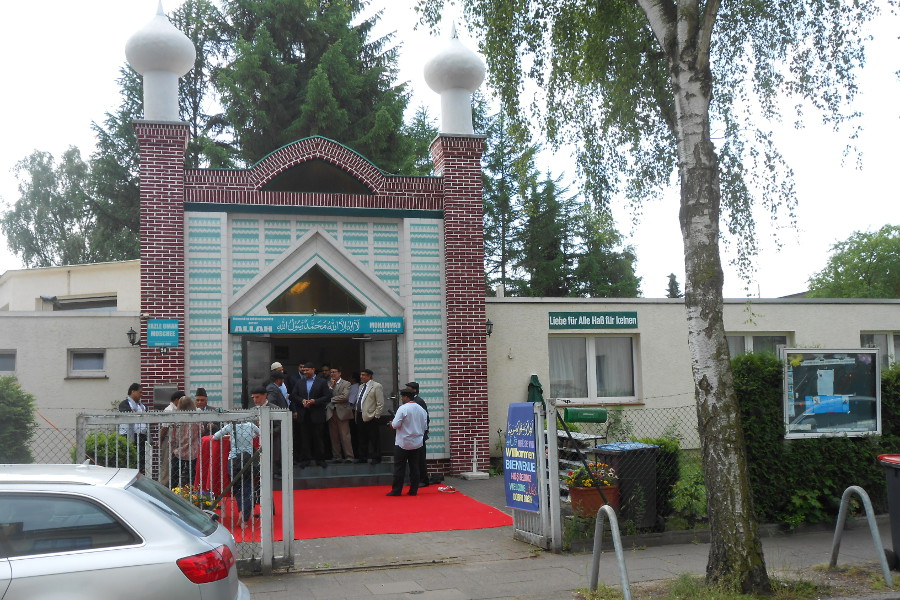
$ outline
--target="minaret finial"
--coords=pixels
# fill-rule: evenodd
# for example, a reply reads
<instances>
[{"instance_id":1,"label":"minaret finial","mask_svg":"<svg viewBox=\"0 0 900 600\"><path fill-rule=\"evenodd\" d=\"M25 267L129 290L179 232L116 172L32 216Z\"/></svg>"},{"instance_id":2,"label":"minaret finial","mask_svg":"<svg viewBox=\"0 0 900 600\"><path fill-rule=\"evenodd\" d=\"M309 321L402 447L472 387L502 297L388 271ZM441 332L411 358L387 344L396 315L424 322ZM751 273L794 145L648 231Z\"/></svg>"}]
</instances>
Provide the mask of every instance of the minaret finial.
<instances>
[{"instance_id":1,"label":"minaret finial","mask_svg":"<svg viewBox=\"0 0 900 600\"><path fill-rule=\"evenodd\" d=\"M192 68L196 59L196 50L189 38L170 22L163 11L162 0L158 4L158 11L151 21L129 39L125 48L126 57L130 65L143 76L144 106L144 118L153 121L179 121L178 98L178 79Z\"/></svg>"},{"instance_id":2,"label":"minaret finial","mask_svg":"<svg viewBox=\"0 0 900 600\"><path fill-rule=\"evenodd\" d=\"M471 96L484 80L485 74L485 65L481 58L463 45L459 39L455 21L451 21L451 38L442 50L427 62L424 68L425 80L433 90L441 95L441 133L452 134L473 134Z\"/></svg>"}]
</instances>

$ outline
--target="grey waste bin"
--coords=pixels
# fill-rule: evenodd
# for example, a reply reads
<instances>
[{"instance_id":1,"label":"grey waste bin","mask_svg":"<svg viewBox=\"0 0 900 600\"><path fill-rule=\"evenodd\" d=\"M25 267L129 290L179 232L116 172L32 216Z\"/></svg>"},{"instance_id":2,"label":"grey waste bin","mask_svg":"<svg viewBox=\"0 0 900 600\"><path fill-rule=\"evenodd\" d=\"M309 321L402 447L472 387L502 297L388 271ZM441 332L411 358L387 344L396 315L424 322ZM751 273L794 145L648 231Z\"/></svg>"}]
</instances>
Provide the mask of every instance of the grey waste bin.
<instances>
[{"instance_id":1,"label":"grey waste bin","mask_svg":"<svg viewBox=\"0 0 900 600\"><path fill-rule=\"evenodd\" d=\"M886 476L889 516L893 550L885 549L886 558L891 569L897 570L898 564L897 552L900 541L900 455L894 454L878 455L879 463L884 467Z\"/></svg>"},{"instance_id":2,"label":"grey waste bin","mask_svg":"<svg viewBox=\"0 0 900 600\"><path fill-rule=\"evenodd\" d=\"M598 446L590 452L597 461L609 464L617 473L620 499L619 522L631 520L636 528L648 528L656 526L656 456L659 446L636 442L616 442Z\"/></svg>"}]
</instances>

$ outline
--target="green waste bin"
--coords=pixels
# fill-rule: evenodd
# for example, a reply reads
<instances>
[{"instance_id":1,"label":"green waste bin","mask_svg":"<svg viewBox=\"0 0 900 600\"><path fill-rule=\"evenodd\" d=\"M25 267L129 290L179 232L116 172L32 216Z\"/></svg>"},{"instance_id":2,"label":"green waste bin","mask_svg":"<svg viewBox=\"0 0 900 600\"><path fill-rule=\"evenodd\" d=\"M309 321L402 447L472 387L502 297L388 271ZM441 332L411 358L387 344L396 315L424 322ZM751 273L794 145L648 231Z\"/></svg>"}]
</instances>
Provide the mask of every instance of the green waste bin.
<instances>
[{"instance_id":1,"label":"green waste bin","mask_svg":"<svg viewBox=\"0 0 900 600\"><path fill-rule=\"evenodd\" d=\"M653 528L657 523L656 506L656 456L659 446L637 442L616 442L598 446L590 452L594 460L611 465L617 475L620 499L619 522L631 520L636 528Z\"/></svg>"}]
</instances>

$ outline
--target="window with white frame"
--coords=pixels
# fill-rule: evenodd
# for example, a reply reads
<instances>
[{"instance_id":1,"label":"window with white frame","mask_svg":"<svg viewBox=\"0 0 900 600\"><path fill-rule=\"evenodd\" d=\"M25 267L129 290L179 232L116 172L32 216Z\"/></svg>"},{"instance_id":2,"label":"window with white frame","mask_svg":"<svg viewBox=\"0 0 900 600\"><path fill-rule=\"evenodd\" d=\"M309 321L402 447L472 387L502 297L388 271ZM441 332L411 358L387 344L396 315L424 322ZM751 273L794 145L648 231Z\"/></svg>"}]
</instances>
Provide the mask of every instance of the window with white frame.
<instances>
[{"instance_id":1,"label":"window with white frame","mask_svg":"<svg viewBox=\"0 0 900 600\"><path fill-rule=\"evenodd\" d=\"M878 355L882 368L888 368L892 362L900 361L900 332L882 332L878 333L860 333L860 345L864 348L876 348L879 350Z\"/></svg>"},{"instance_id":2,"label":"window with white frame","mask_svg":"<svg viewBox=\"0 0 900 600\"><path fill-rule=\"evenodd\" d=\"M549 338L550 377L549 391L550 397L605 401L634 401L636 397L635 370L635 338L631 336L562 336Z\"/></svg>"},{"instance_id":3,"label":"window with white frame","mask_svg":"<svg viewBox=\"0 0 900 600\"><path fill-rule=\"evenodd\" d=\"M101 349L69 349L68 372L68 376L72 378L79 378L102 377L106 377L106 369L105 350Z\"/></svg>"},{"instance_id":4,"label":"window with white frame","mask_svg":"<svg viewBox=\"0 0 900 600\"><path fill-rule=\"evenodd\" d=\"M790 335L782 333L772 333L770 334L728 334L726 337L731 358L734 358L750 352L757 353L773 353L777 354L778 346L786 346Z\"/></svg>"},{"instance_id":5,"label":"window with white frame","mask_svg":"<svg viewBox=\"0 0 900 600\"><path fill-rule=\"evenodd\" d=\"M16 350L0 350L0 373L14 373L16 368Z\"/></svg>"}]
</instances>

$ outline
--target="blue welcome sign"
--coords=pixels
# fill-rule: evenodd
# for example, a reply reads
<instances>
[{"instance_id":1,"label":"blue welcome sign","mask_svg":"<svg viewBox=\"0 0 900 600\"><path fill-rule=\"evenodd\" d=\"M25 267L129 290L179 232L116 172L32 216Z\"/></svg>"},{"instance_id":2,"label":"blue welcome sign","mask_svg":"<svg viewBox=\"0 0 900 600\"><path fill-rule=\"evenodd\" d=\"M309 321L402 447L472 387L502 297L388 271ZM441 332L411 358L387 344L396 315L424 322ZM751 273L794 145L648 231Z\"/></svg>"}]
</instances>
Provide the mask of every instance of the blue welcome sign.
<instances>
[{"instance_id":1,"label":"blue welcome sign","mask_svg":"<svg viewBox=\"0 0 900 600\"><path fill-rule=\"evenodd\" d=\"M506 494L506 505L511 508L535 512L539 512L540 508L537 477L536 443L534 403L514 403L509 406L504 454L504 475Z\"/></svg>"}]
</instances>

